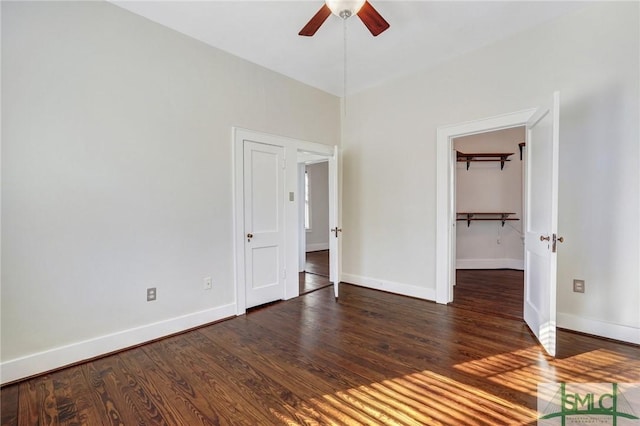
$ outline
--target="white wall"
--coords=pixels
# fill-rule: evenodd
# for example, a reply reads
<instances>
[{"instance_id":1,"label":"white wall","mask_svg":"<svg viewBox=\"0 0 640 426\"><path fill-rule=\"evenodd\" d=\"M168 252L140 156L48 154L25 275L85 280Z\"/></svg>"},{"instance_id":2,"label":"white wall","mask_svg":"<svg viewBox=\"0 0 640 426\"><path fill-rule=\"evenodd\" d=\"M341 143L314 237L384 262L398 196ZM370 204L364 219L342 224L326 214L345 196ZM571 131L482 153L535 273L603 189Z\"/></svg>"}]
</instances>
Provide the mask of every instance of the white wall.
<instances>
[{"instance_id":1,"label":"white wall","mask_svg":"<svg viewBox=\"0 0 640 426\"><path fill-rule=\"evenodd\" d=\"M108 3L96 2L2 2L2 318L2 378L4 382L235 314L232 201L232 125L330 145L339 144L340 114L339 99L200 43ZM157 287L158 301L146 303L145 288ZM213 277L213 290L203 291L203 277Z\"/></svg>"},{"instance_id":2,"label":"white wall","mask_svg":"<svg viewBox=\"0 0 640 426\"><path fill-rule=\"evenodd\" d=\"M639 199L639 97L639 6L637 2L593 3L560 19L457 58L434 69L393 81L350 97L343 142L343 277L354 282L428 298L435 297L435 177L436 127L532 108L551 98L553 90L561 90L559 229L565 239L558 256L558 317L560 326L640 342ZM571 292L572 278L586 279L586 294Z\"/></svg>"},{"instance_id":3,"label":"white wall","mask_svg":"<svg viewBox=\"0 0 640 426\"><path fill-rule=\"evenodd\" d=\"M469 226L466 221L458 221L456 228L457 237L456 244L456 266L460 269L481 269L502 268L523 269L524 255L522 233L522 218L523 192L522 181L523 163L520 159L518 144L525 141L525 132L524 127L513 128L461 137L453 140L454 148L461 153L513 153L505 163L502 171L500 162L471 162L468 171L466 162L457 162L456 167L456 212L512 212L511 218L521 219L517 221L507 221L503 227L500 221L472 221Z\"/></svg>"},{"instance_id":4,"label":"white wall","mask_svg":"<svg viewBox=\"0 0 640 426\"><path fill-rule=\"evenodd\" d=\"M328 163L326 162L312 164L306 165L306 170L309 176L311 220L311 229L307 230L306 235L306 251L329 250L329 205L328 182Z\"/></svg>"}]
</instances>

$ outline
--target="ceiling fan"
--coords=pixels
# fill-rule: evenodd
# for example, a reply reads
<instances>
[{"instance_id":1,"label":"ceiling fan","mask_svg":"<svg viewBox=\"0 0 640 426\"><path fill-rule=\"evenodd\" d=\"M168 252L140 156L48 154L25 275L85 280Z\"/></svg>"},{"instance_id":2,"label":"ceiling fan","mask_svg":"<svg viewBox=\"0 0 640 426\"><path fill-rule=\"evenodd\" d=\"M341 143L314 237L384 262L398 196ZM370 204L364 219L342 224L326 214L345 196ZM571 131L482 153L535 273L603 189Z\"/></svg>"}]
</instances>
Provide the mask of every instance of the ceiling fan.
<instances>
[{"instance_id":1,"label":"ceiling fan","mask_svg":"<svg viewBox=\"0 0 640 426\"><path fill-rule=\"evenodd\" d=\"M344 19L348 18L355 14L360 18L363 23L369 30L373 36L377 36L386 30L390 27L389 23L382 17L368 1L364 0L325 0L325 4L320 9L302 29L299 33L300 36L313 36L323 23L332 13Z\"/></svg>"}]
</instances>

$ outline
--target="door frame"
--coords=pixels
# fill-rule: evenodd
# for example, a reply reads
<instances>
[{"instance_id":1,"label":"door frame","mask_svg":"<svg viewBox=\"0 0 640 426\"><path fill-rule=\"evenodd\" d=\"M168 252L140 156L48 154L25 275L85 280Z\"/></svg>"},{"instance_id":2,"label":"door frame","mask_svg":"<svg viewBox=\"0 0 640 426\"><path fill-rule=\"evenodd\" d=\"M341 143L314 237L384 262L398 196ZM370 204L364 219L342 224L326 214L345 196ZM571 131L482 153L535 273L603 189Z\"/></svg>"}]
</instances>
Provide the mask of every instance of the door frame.
<instances>
[{"instance_id":1,"label":"door frame","mask_svg":"<svg viewBox=\"0 0 640 426\"><path fill-rule=\"evenodd\" d=\"M524 126L536 112L537 107L487 118L450 125L437 127L436 156L436 286L436 303L447 304L453 302L453 288L456 276L456 251L455 242L456 234L455 187L455 177L457 158L453 146L453 139L464 136Z\"/></svg>"},{"instance_id":2,"label":"door frame","mask_svg":"<svg viewBox=\"0 0 640 426\"><path fill-rule=\"evenodd\" d=\"M232 130L233 198L233 213L234 275L236 314L241 315L246 313L246 291L244 243L245 239L244 226L244 140L282 147L284 151L284 209L285 223L284 227L285 239L285 279L283 299L287 300L299 296L298 251L299 227L299 212L297 200L298 188L298 166L297 159L298 151L305 151L312 152L332 158L336 149L332 146L235 127ZM294 193L294 200L290 201L290 193Z\"/></svg>"}]
</instances>

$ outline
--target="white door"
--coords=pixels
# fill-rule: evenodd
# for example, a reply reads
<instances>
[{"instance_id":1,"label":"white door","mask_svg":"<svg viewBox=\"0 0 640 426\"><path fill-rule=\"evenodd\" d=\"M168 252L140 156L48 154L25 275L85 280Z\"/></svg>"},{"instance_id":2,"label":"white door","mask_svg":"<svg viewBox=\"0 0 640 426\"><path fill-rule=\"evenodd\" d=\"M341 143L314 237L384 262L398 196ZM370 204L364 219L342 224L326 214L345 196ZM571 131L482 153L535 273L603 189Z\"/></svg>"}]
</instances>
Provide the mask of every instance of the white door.
<instances>
[{"instance_id":1,"label":"white door","mask_svg":"<svg viewBox=\"0 0 640 426\"><path fill-rule=\"evenodd\" d=\"M457 152L453 145L453 140L452 142L452 146L450 174L450 180L452 187L452 195L450 199L451 206L450 207L451 216L450 221L451 225L450 232L450 245L449 266L451 286L449 300L453 302L453 289L456 284L457 266L457 186Z\"/></svg>"},{"instance_id":2,"label":"white door","mask_svg":"<svg viewBox=\"0 0 640 426\"><path fill-rule=\"evenodd\" d=\"M525 217L525 260L524 319L541 344L550 355L554 356L556 349L556 286L557 256L556 249L558 202L558 158L559 136L559 92L555 92L551 105L538 110L527 124L526 158Z\"/></svg>"},{"instance_id":3,"label":"white door","mask_svg":"<svg viewBox=\"0 0 640 426\"><path fill-rule=\"evenodd\" d=\"M330 260L330 280L333 284L334 288L334 294L337 300L339 293L340 271L340 260L339 251L340 245L339 240L342 230L339 224L338 180L338 149L336 145L334 148L334 155L330 158L328 163L329 171L329 216L330 234L329 238Z\"/></svg>"},{"instance_id":4,"label":"white door","mask_svg":"<svg viewBox=\"0 0 640 426\"><path fill-rule=\"evenodd\" d=\"M282 147L252 142L244 140L244 201L245 265L246 307L248 308L284 298L284 276L285 264L284 239L284 151Z\"/></svg>"}]
</instances>

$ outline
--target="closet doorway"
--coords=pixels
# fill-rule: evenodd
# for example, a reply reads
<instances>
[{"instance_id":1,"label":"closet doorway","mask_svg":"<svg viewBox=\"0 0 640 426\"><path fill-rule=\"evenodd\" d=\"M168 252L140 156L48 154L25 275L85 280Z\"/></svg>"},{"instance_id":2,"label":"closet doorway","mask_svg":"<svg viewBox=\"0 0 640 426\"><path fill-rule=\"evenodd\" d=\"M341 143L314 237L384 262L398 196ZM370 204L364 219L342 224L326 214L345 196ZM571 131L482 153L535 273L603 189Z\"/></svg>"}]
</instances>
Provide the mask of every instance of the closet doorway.
<instances>
[{"instance_id":1,"label":"closet doorway","mask_svg":"<svg viewBox=\"0 0 640 426\"><path fill-rule=\"evenodd\" d=\"M455 138L453 144L457 157L455 174L456 248L456 280L454 289L453 306L485 313L523 319L524 278L524 256L523 207L524 155L525 127L521 126Z\"/></svg>"}]
</instances>

